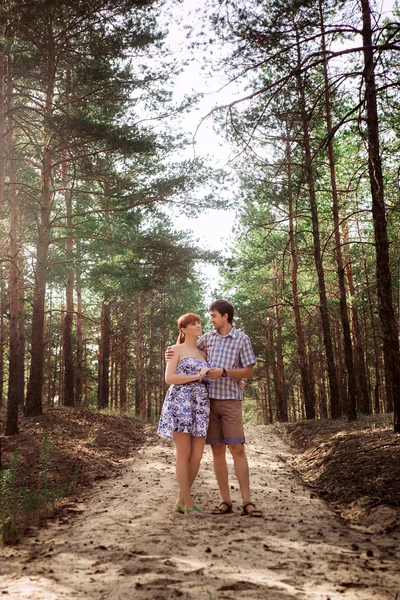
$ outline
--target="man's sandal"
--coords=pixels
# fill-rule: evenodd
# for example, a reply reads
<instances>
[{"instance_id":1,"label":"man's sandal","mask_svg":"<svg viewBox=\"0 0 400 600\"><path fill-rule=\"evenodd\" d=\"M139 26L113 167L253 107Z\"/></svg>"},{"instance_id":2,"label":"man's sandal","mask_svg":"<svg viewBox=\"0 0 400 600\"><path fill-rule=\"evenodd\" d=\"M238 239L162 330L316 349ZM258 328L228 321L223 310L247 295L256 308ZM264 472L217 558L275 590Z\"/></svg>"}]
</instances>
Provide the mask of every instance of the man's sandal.
<instances>
[{"instance_id":1,"label":"man's sandal","mask_svg":"<svg viewBox=\"0 0 400 600\"><path fill-rule=\"evenodd\" d=\"M189 509L185 509L185 514L187 515L191 515L204 517L205 515L204 511L199 508L200 507L194 506L193 507Z\"/></svg>"},{"instance_id":2,"label":"man's sandal","mask_svg":"<svg viewBox=\"0 0 400 600\"><path fill-rule=\"evenodd\" d=\"M225 501L222 501L219 506L214 509L211 514L215 515L219 515L232 514L233 512L232 505L233 504Z\"/></svg>"},{"instance_id":3,"label":"man's sandal","mask_svg":"<svg viewBox=\"0 0 400 600\"><path fill-rule=\"evenodd\" d=\"M256 508L254 504L255 503L249 502L242 506L242 509L241 516L246 516L258 518L263 518L262 511L257 509ZM249 509L248 507L253 507L253 509Z\"/></svg>"},{"instance_id":4,"label":"man's sandal","mask_svg":"<svg viewBox=\"0 0 400 600\"><path fill-rule=\"evenodd\" d=\"M185 510L185 508L184 504L182 505L176 504L175 507L175 512L177 513L184 514Z\"/></svg>"}]
</instances>

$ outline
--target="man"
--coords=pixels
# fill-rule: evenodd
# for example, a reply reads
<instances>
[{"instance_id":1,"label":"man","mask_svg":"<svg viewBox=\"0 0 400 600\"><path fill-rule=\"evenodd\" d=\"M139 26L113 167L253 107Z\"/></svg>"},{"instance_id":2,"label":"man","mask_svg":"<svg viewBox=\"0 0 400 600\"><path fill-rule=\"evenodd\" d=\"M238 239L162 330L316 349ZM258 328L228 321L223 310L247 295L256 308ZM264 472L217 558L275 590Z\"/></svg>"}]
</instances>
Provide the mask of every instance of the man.
<instances>
[{"instance_id":1,"label":"man","mask_svg":"<svg viewBox=\"0 0 400 600\"><path fill-rule=\"evenodd\" d=\"M235 473L239 483L243 503L242 516L262 517L262 512L256 508L251 500L248 463L244 446L244 435L241 399L243 394L240 379L252 377L256 360L250 340L245 334L235 329L232 324L234 312L232 304L224 300L217 300L209 306L210 318L215 330L206 333L198 339L198 348L206 353L207 361L211 368L207 375L207 379L211 380L208 389L210 400L210 419L206 442L212 446L214 469L221 496L221 504L211 513L220 515L233 513L228 478L228 468L226 458L226 447L227 445L233 457Z\"/></svg>"}]
</instances>

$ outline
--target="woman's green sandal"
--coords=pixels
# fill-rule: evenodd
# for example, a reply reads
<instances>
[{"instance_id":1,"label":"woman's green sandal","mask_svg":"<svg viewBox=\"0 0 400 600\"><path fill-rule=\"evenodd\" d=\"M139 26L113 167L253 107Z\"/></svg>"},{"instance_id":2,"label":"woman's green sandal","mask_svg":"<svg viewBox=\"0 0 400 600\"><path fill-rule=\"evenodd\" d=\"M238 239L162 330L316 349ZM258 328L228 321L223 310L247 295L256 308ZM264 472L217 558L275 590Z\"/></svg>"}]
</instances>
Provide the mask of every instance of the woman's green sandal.
<instances>
[{"instance_id":1,"label":"woman's green sandal","mask_svg":"<svg viewBox=\"0 0 400 600\"><path fill-rule=\"evenodd\" d=\"M200 507L194 506L193 507L189 509L185 509L185 513L189 515L193 514L197 516L198 515L204 517L205 515L204 511L199 508Z\"/></svg>"},{"instance_id":2,"label":"woman's green sandal","mask_svg":"<svg viewBox=\"0 0 400 600\"><path fill-rule=\"evenodd\" d=\"M184 504L182 505L176 504L175 507L175 512L177 513L184 514L185 512L185 508Z\"/></svg>"}]
</instances>

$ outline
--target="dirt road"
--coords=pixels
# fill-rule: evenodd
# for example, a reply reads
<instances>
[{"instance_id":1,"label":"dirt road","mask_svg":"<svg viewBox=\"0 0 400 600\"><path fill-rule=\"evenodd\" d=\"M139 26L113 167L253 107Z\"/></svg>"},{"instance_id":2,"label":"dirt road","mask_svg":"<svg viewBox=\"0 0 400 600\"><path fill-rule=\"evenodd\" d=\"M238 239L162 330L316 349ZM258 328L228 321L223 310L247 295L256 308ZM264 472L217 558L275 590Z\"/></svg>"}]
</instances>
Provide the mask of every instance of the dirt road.
<instances>
[{"instance_id":1,"label":"dirt road","mask_svg":"<svg viewBox=\"0 0 400 600\"><path fill-rule=\"evenodd\" d=\"M265 515L264 520L239 517L240 496L235 478L231 477L235 514L226 516L189 517L172 512L175 496L173 446L155 436L154 428L148 427L147 442L134 459L125 460L118 477L98 484L82 504L71 506L68 512L16 548L3 548L0 553L0 593L4 598L38 600L109 600L185 598L207 600L244 599L290 600L295 599L318 600L357 599L400 600L400 553L397 533L382 535L351 529L336 516L326 504L301 483L291 468L291 454L284 442L264 426L246 428L247 445L254 499ZM207 448L195 490L196 503L209 512L218 502L210 450Z\"/></svg>"}]
</instances>

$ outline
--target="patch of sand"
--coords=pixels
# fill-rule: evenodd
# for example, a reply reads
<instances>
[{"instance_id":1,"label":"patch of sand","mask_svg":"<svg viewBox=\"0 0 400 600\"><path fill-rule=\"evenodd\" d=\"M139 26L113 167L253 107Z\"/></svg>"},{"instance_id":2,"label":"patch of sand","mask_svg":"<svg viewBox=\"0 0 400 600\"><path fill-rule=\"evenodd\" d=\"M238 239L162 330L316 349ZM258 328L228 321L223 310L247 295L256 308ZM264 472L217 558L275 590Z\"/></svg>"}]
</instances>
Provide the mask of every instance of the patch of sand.
<instances>
[{"instance_id":1,"label":"patch of sand","mask_svg":"<svg viewBox=\"0 0 400 600\"><path fill-rule=\"evenodd\" d=\"M1 549L0 594L13 599L48 600L158 599L179 598L218 600L234 598L280 600L306 599L311 600L393 600L400 597L400 578L398 574L400 551L396 532L382 535L352 529L332 511L326 503L302 483L291 466L292 456L288 446L267 426L247 426L246 435L254 502L264 511L264 520L240 517L240 494L230 461L232 496L235 514L223 516L192 517L173 513L176 494L173 445L155 436L155 428L148 425L146 442L133 458L126 460L117 477L97 483L81 504L73 505L57 519L15 548ZM194 492L197 504L209 512L219 503L212 467L211 451L207 447Z\"/></svg>"}]
</instances>

